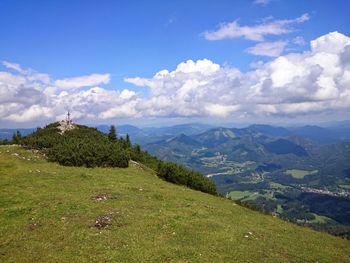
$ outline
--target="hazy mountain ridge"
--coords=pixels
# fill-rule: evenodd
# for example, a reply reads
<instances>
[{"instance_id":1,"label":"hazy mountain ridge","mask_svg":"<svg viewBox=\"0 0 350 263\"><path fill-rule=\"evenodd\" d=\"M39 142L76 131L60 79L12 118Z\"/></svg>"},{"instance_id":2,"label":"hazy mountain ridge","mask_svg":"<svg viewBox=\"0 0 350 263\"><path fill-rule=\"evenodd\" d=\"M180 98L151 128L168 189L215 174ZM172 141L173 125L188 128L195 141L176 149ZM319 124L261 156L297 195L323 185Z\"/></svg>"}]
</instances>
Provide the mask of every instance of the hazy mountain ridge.
<instances>
[{"instance_id":1,"label":"hazy mountain ridge","mask_svg":"<svg viewBox=\"0 0 350 263\"><path fill-rule=\"evenodd\" d=\"M4 139L10 140L15 132L18 130L21 134L25 136L32 133L37 129L35 128L25 128L13 129L9 129L3 128L5 129L0 129L0 140L6 140Z\"/></svg>"},{"instance_id":2,"label":"hazy mountain ridge","mask_svg":"<svg viewBox=\"0 0 350 263\"><path fill-rule=\"evenodd\" d=\"M129 134L134 141L142 145L149 143L166 139L182 134L189 136L196 135L212 130L218 129L231 130L228 132L236 132L239 134L243 129L248 130L263 134L263 135L275 137L287 137L298 136L319 143L327 144L346 140L350 140L350 122L348 121L331 123L326 127L311 125L288 127L277 126L261 124L254 124L244 128L233 128L217 127L213 125L197 123L184 124L161 127L150 127L140 128L133 125L117 125L117 133L122 136ZM8 129L2 128L0 131L0 139L10 139L13 133L19 130L23 135L27 135L36 130L36 128L28 128L24 129L20 128L16 129ZM110 125L87 125L94 127L103 132L108 132Z\"/></svg>"}]
</instances>

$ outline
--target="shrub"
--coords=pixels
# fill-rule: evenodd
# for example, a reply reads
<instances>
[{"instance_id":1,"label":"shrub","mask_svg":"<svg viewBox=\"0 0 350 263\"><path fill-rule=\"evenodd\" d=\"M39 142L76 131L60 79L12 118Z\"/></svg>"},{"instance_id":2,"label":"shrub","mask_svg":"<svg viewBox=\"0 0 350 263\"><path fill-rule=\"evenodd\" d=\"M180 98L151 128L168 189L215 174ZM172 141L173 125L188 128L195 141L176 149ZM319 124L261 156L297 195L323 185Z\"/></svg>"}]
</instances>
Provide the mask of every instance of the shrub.
<instances>
[{"instance_id":1,"label":"shrub","mask_svg":"<svg viewBox=\"0 0 350 263\"><path fill-rule=\"evenodd\" d=\"M184 185L190 188L215 195L217 194L215 184L205 177L199 173L174 163L168 162L160 162L158 170L157 175L167 181L175 183L175 184Z\"/></svg>"},{"instance_id":2,"label":"shrub","mask_svg":"<svg viewBox=\"0 0 350 263\"><path fill-rule=\"evenodd\" d=\"M58 122L57 125L49 125L43 129L39 130L33 134L28 136L23 140L23 144L28 147L46 151L48 156L49 161L55 161L62 165L71 166L79 166L94 167L98 166L105 167L128 167L128 163L130 158L128 152L119 140L111 141L108 136L100 132L95 129L77 125L75 129L67 131L62 135L58 132Z\"/></svg>"}]
</instances>

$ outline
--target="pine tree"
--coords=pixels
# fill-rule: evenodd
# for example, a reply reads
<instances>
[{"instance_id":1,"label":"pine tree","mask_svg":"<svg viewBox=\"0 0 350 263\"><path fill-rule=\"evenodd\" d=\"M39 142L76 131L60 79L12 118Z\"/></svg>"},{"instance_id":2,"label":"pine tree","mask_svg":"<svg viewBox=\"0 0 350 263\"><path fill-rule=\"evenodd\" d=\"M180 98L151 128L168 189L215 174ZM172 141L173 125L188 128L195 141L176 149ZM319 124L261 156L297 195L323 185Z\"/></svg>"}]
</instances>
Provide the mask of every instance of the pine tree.
<instances>
[{"instance_id":1,"label":"pine tree","mask_svg":"<svg viewBox=\"0 0 350 263\"><path fill-rule=\"evenodd\" d=\"M131 143L130 138L128 134L126 134L126 143L127 147L131 147Z\"/></svg>"},{"instance_id":2,"label":"pine tree","mask_svg":"<svg viewBox=\"0 0 350 263\"><path fill-rule=\"evenodd\" d=\"M111 125L110 128L108 135L109 140L113 142L117 140L117 136L116 129L114 125Z\"/></svg>"},{"instance_id":3,"label":"pine tree","mask_svg":"<svg viewBox=\"0 0 350 263\"><path fill-rule=\"evenodd\" d=\"M18 129L17 131L13 133L12 139L12 143L15 144L19 144L21 140L22 137L20 132Z\"/></svg>"},{"instance_id":4,"label":"pine tree","mask_svg":"<svg viewBox=\"0 0 350 263\"><path fill-rule=\"evenodd\" d=\"M20 140L22 139L22 136L19 130L17 130L16 133L17 138Z\"/></svg>"}]
</instances>

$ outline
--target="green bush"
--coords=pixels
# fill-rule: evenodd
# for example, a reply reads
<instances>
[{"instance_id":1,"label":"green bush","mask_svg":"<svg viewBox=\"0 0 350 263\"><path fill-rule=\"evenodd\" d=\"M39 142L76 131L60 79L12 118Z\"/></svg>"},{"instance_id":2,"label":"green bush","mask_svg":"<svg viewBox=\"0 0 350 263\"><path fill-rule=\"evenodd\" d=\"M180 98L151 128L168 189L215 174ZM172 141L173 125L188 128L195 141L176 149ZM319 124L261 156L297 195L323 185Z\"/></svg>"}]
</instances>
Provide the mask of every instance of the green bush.
<instances>
[{"instance_id":1,"label":"green bush","mask_svg":"<svg viewBox=\"0 0 350 263\"><path fill-rule=\"evenodd\" d=\"M108 136L93 128L77 125L75 129L67 131L62 135L58 133L58 123L49 125L44 128L39 130L23 139L22 142L25 146L45 151L48 157L48 160L60 163L61 165L72 166L79 166L94 167L98 166L103 167L128 167L128 163L130 158L128 151L120 140L116 139L112 141Z\"/></svg>"}]
</instances>

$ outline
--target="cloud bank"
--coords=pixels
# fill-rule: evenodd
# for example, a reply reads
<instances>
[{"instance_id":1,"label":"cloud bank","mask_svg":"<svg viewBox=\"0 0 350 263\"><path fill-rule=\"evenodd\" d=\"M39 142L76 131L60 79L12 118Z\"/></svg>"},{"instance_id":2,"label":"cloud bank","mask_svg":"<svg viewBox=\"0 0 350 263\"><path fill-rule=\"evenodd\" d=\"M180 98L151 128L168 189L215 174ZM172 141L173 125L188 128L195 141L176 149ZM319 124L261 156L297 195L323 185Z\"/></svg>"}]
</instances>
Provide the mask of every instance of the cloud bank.
<instances>
[{"instance_id":1,"label":"cloud bank","mask_svg":"<svg viewBox=\"0 0 350 263\"><path fill-rule=\"evenodd\" d=\"M240 118L268 116L273 117L292 117L317 113L321 114L328 113L342 114L350 112L350 38L337 32L332 32L311 41L309 51L301 53L292 53L273 59L266 63L260 63L253 71L243 72L236 68L219 65L207 59L194 61L190 60L181 63L173 70L162 70L149 78L134 77L125 79L126 82L149 89L149 95L129 90L115 90L102 87L110 81L110 74L100 74L64 79L52 79L49 75L22 68L20 65L8 62L2 63L8 70L0 72L0 120L15 122L30 122L36 120L46 121L63 118L67 109L72 110L74 119L103 120L118 118L166 117L195 117Z\"/></svg>"}]
</instances>

